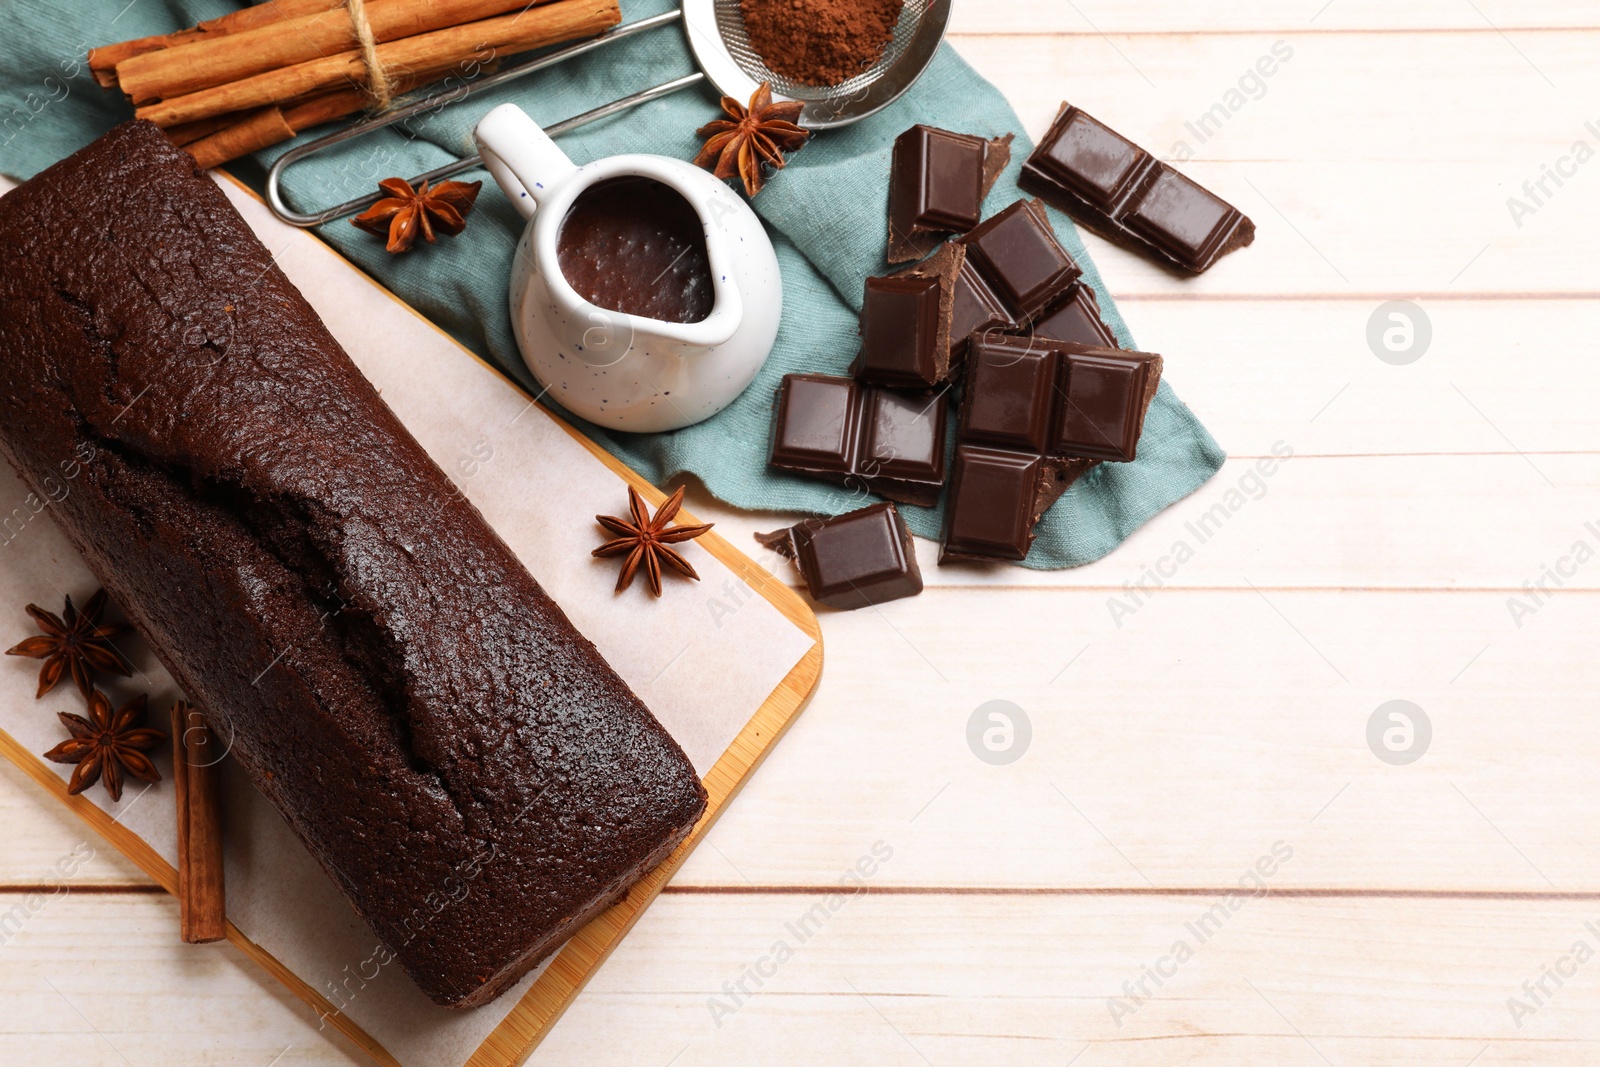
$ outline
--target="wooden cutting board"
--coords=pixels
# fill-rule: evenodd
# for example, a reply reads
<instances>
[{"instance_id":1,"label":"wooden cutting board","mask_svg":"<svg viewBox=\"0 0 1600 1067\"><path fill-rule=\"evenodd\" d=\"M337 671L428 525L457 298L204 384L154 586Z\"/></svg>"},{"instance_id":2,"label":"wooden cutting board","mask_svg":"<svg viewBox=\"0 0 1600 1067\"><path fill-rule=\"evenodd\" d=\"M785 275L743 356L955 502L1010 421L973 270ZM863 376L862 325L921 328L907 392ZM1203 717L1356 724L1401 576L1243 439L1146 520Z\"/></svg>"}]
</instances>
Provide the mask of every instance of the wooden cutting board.
<instances>
[{"instance_id":1,"label":"wooden cutting board","mask_svg":"<svg viewBox=\"0 0 1600 1067\"><path fill-rule=\"evenodd\" d=\"M374 940L264 799L226 763L230 940L381 1064L511 1066L527 1057L708 830L807 701L820 675L823 649L815 615L795 592L712 531L690 547L701 583L674 582L658 602L641 588L613 594L615 563L587 557L600 536L594 513L626 513L626 485L633 485L656 506L665 495L532 399L311 235L282 224L244 187L221 180L224 190L351 355L425 447L687 750L710 793L706 814L686 841L622 900L579 932L535 974L498 1001L472 1012L448 1012L427 1002L396 967L367 979L354 947ZM0 751L169 891L176 888L171 780L111 805L98 786L78 798L66 795L67 768L36 756L58 740L54 711L82 711L71 685L34 702L34 661L0 663ZM26 599L56 611L65 592L82 600L95 586L85 567L51 522L47 504L34 514L25 488L9 469L0 470L0 501L22 502L27 521L11 523L0 559L0 599L19 608ZM137 674L114 701L147 691L162 714L177 690L147 650L132 650Z\"/></svg>"}]
</instances>

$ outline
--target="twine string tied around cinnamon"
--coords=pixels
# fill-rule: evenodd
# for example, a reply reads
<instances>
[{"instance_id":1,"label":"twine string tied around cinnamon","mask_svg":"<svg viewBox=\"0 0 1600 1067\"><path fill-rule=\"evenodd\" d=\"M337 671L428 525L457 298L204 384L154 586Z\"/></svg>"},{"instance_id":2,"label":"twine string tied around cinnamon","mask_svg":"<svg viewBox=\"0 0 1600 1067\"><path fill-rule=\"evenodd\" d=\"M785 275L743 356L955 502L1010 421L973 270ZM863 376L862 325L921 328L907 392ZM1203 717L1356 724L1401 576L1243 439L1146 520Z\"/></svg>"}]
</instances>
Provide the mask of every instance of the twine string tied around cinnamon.
<instances>
[{"instance_id":1,"label":"twine string tied around cinnamon","mask_svg":"<svg viewBox=\"0 0 1600 1067\"><path fill-rule=\"evenodd\" d=\"M366 72L365 90L369 100L371 109L380 111L389 107L393 101L393 87L377 53L377 42L365 10L365 0L346 0L346 4Z\"/></svg>"}]
</instances>

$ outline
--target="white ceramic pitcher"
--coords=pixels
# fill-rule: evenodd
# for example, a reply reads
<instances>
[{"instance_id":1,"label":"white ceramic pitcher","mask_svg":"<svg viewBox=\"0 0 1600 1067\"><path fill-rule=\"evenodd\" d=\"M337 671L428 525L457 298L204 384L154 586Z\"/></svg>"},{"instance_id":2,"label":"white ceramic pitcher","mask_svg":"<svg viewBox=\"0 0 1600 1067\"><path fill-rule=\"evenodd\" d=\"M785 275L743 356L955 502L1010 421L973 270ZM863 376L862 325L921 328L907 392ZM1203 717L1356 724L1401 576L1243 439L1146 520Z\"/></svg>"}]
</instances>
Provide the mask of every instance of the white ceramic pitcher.
<instances>
[{"instance_id":1,"label":"white ceramic pitcher","mask_svg":"<svg viewBox=\"0 0 1600 1067\"><path fill-rule=\"evenodd\" d=\"M603 427L631 431L663 431L693 425L724 409L751 383L772 349L781 316L782 285L774 249L754 212L728 185L687 161L646 154L617 155L576 167L545 132L517 106L508 104L494 108L476 125L475 140L489 172L529 222L519 244L510 280L511 317L523 360L550 396L568 410ZM558 256L560 229L579 194L597 183L627 175L651 178L675 190L686 199L702 221L713 295L711 312L701 322L665 322L598 307L577 293L562 273Z\"/></svg>"}]
</instances>

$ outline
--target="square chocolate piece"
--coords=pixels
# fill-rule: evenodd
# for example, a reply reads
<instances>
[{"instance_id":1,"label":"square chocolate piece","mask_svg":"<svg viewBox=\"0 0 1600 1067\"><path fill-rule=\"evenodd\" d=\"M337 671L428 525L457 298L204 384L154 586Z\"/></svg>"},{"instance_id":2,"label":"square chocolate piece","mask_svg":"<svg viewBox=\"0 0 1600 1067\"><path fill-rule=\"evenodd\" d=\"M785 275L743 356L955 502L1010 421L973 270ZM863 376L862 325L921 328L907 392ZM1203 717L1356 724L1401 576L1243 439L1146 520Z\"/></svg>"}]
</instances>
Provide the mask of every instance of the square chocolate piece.
<instances>
[{"instance_id":1,"label":"square chocolate piece","mask_svg":"<svg viewBox=\"0 0 1600 1067\"><path fill-rule=\"evenodd\" d=\"M948 393L903 393L846 378L811 374L786 374L778 390L769 464L776 468L864 488L892 500L924 506L935 505L946 476L945 439L949 416Z\"/></svg>"},{"instance_id":2,"label":"square chocolate piece","mask_svg":"<svg viewBox=\"0 0 1600 1067\"><path fill-rule=\"evenodd\" d=\"M1227 203L1172 168L1164 166L1124 217L1125 225L1179 262L1203 262L1215 255L1215 250L1235 223L1239 213Z\"/></svg>"},{"instance_id":3,"label":"square chocolate piece","mask_svg":"<svg viewBox=\"0 0 1600 1067\"><path fill-rule=\"evenodd\" d=\"M1061 351L1063 362L1057 373L1057 389L1061 394L1051 448L1051 452L1114 462L1134 461L1145 414L1154 392L1150 380L1152 372L1159 373L1158 356L1070 344Z\"/></svg>"},{"instance_id":4,"label":"square chocolate piece","mask_svg":"<svg viewBox=\"0 0 1600 1067\"><path fill-rule=\"evenodd\" d=\"M1056 341L1104 347L1120 347L1113 333L1100 316L1098 304L1093 289L1079 281L1061 298L1041 315L1030 331L1031 335Z\"/></svg>"},{"instance_id":5,"label":"square chocolate piece","mask_svg":"<svg viewBox=\"0 0 1600 1067\"><path fill-rule=\"evenodd\" d=\"M949 497L946 508L942 555L1012 560L1024 560L1031 542L1041 460L1039 456L961 444L956 449Z\"/></svg>"},{"instance_id":6,"label":"square chocolate piece","mask_svg":"<svg viewBox=\"0 0 1600 1067\"><path fill-rule=\"evenodd\" d=\"M1081 270L1059 242L1048 220L1043 204L1038 201L1019 201L973 230L962 239L976 265L1017 321L1030 321L1081 275Z\"/></svg>"},{"instance_id":7,"label":"square chocolate piece","mask_svg":"<svg viewBox=\"0 0 1600 1067\"><path fill-rule=\"evenodd\" d=\"M1032 344L1026 337L995 336L974 338L969 355L965 398L962 406L960 429L963 440L1040 453L1047 448L1052 400L1052 384L1057 356L1053 347Z\"/></svg>"},{"instance_id":8,"label":"square chocolate piece","mask_svg":"<svg viewBox=\"0 0 1600 1067\"><path fill-rule=\"evenodd\" d=\"M919 259L931 252L950 234L967 232L980 222L983 201L1010 160L1011 134L989 140L918 124L895 140L890 172L888 258L892 264Z\"/></svg>"},{"instance_id":9,"label":"square chocolate piece","mask_svg":"<svg viewBox=\"0 0 1600 1067\"><path fill-rule=\"evenodd\" d=\"M890 479L942 484L945 476L945 441L949 406L942 393L936 397L926 393L911 394L884 389L869 391L864 424L866 433L859 468L870 479Z\"/></svg>"},{"instance_id":10,"label":"square chocolate piece","mask_svg":"<svg viewBox=\"0 0 1600 1067\"><path fill-rule=\"evenodd\" d=\"M833 518L801 522L790 530L793 558L806 581L809 595L819 603L845 611L919 594L924 586L910 533L893 504L878 504Z\"/></svg>"},{"instance_id":11,"label":"square chocolate piece","mask_svg":"<svg viewBox=\"0 0 1600 1067\"><path fill-rule=\"evenodd\" d=\"M858 387L852 379L810 375L786 375L781 384L772 445L771 462L778 466L815 472L850 473L854 462L859 408Z\"/></svg>"},{"instance_id":12,"label":"square chocolate piece","mask_svg":"<svg viewBox=\"0 0 1600 1067\"><path fill-rule=\"evenodd\" d=\"M853 372L860 378L882 384L909 387L930 386L938 380L937 342L942 288L938 277L868 277L861 316L862 352Z\"/></svg>"},{"instance_id":13,"label":"square chocolate piece","mask_svg":"<svg viewBox=\"0 0 1600 1067\"><path fill-rule=\"evenodd\" d=\"M1143 173L1152 158L1149 154L1084 112L1074 109L1057 127L1053 128L1030 160L1031 164L1069 188L1102 212L1111 212Z\"/></svg>"},{"instance_id":14,"label":"square chocolate piece","mask_svg":"<svg viewBox=\"0 0 1600 1067\"><path fill-rule=\"evenodd\" d=\"M965 264L966 248L957 242L946 242L928 259L885 277L867 278L861 315L862 347L850 371L863 382L906 388L930 388L949 378L952 372L951 335L959 275Z\"/></svg>"},{"instance_id":15,"label":"square chocolate piece","mask_svg":"<svg viewBox=\"0 0 1600 1067\"><path fill-rule=\"evenodd\" d=\"M902 234L931 231L964 232L977 225L981 214L986 143L983 139L917 124L901 135L894 144L890 189L892 225Z\"/></svg>"}]
</instances>

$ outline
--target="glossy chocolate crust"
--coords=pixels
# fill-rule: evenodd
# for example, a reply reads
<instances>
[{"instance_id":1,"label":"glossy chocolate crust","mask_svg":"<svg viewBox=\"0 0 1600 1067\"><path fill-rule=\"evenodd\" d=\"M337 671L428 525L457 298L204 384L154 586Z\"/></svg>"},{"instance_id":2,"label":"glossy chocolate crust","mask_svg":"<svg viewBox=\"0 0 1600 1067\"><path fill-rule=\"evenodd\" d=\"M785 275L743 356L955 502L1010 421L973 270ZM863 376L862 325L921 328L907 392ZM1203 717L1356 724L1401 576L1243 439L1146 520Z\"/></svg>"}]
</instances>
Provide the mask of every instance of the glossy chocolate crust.
<instances>
[{"instance_id":1,"label":"glossy chocolate crust","mask_svg":"<svg viewBox=\"0 0 1600 1067\"><path fill-rule=\"evenodd\" d=\"M468 1008L493 999L666 855L701 816L706 794L680 748L399 423L214 184L151 123L127 123L0 200L0 446L181 686L404 969L439 1004Z\"/></svg>"}]
</instances>

